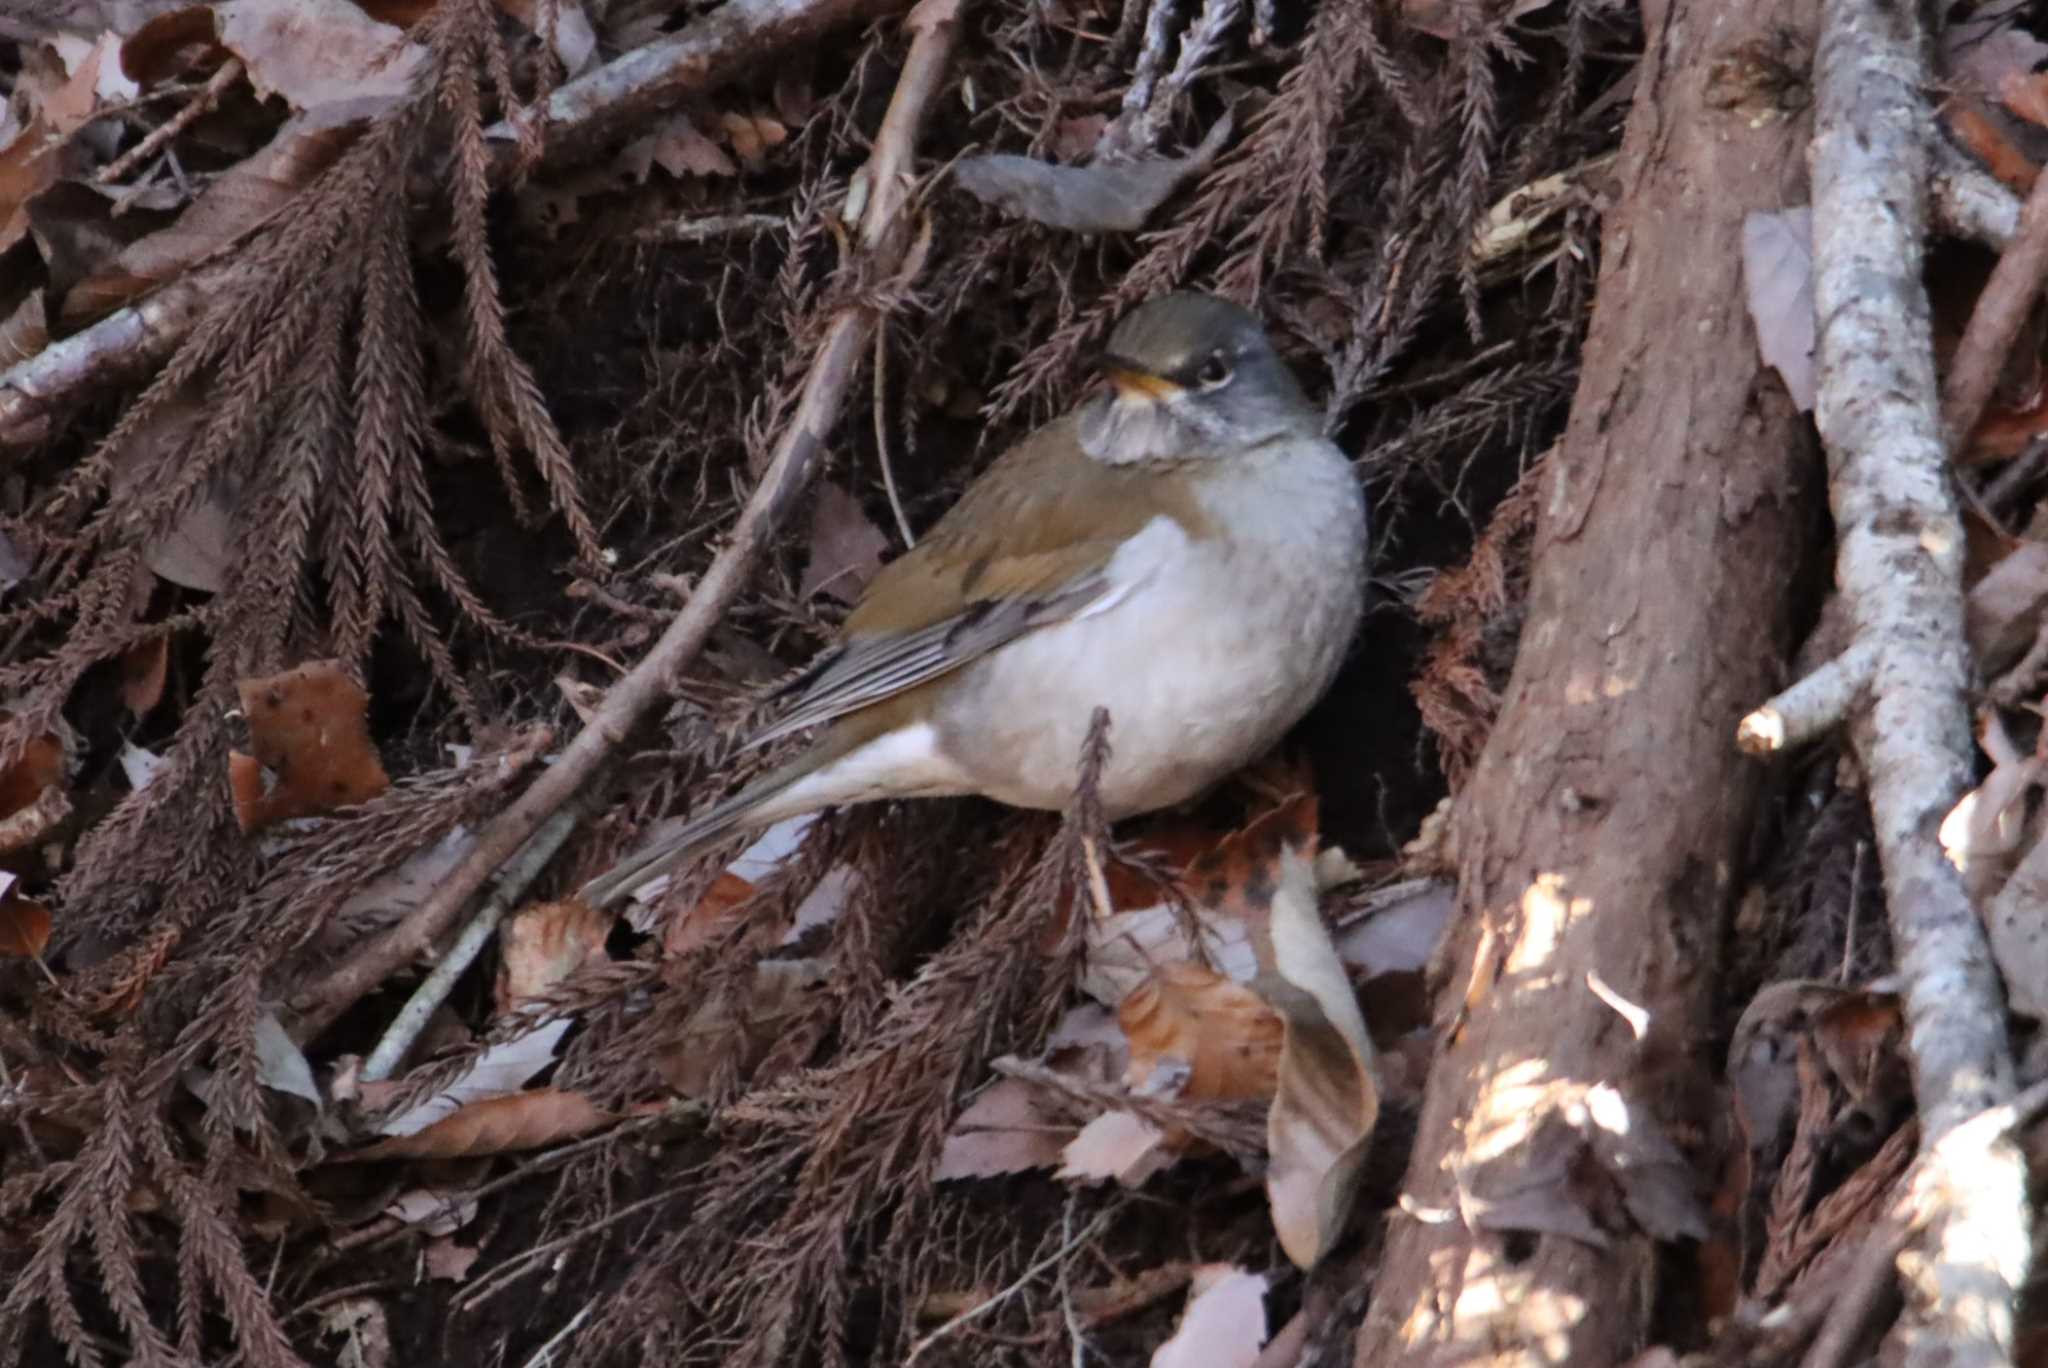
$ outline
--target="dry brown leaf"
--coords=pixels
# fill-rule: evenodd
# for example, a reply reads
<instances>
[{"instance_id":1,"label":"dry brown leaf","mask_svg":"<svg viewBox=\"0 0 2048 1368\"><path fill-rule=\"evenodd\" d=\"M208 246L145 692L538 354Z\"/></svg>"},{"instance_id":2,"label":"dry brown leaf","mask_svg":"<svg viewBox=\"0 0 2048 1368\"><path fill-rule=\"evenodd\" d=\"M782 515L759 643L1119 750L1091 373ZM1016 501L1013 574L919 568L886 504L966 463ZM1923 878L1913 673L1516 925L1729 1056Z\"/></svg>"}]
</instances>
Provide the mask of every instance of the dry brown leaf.
<instances>
[{"instance_id":1,"label":"dry brown leaf","mask_svg":"<svg viewBox=\"0 0 2048 1368\"><path fill-rule=\"evenodd\" d=\"M458 1243L450 1235L431 1238L423 1250L424 1266L430 1280L462 1282L480 1254L479 1248Z\"/></svg>"},{"instance_id":2,"label":"dry brown leaf","mask_svg":"<svg viewBox=\"0 0 2048 1368\"><path fill-rule=\"evenodd\" d=\"M1062 1165L1056 1176L1063 1180L1093 1181L1112 1180L1134 1189L1171 1164L1176 1154L1172 1138L1151 1122L1128 1111L1110 1111L1094 1118L1062 1148Z\"/></svg>"},{"instance_id":3,"label":"dry brown leaf","mask_svg":"<svg viewBox=\"0 0 2048 1368\"><path fill-rule=\"evenodd\" d=\"M40 352L49 341L49 336L44 291L39 288L29 293L0 325L0 369L5 369ZM0 185L0 200L4 200L4 185ZM5 153L0 151L0 162L4 162ZM0 171L0 179L4 179L4 171Z\"/></svg>"},{"instance_id":4,"label":"dry brown leaf","mask_svg":"<svg viewBox=\"0 0 2048 1368\"><path fill-rule=\"evenodd\" d=\"M1190 1102L1271 1098L1275 1086L1283 1033L1281 1020L1257 993L1199 964L1183 962L1160 966L1118 1005L1118 1018L1130 1045L1127 1083L1137 1093ZM1179 1086L1161 1086L1169 1075Z\"/></svg>"},{"instance_id":5,"label":"dry brown leaf","mask_svg":"<svg viewBox=\"0 0 2048 1368\"><path fill-rule=\"evenodd\" d=\"M217 67L226 55L219 42L212 6L192 5L159 14L135 30L122 44L121 65L127 75L145 87Z\"/></svg>"},{"instance_id":6,"label":"dry brown leaf","mask_svg":"<svg viewBox=\"0 0 2048 1368\"><path fill-rule=\"evenodd\" d=\"M1995 178L2022 197L2030 191L2037 169L2036 164L2013 140L1990 111L1977 101L1958 96L1944 103L1943 115L1951 133Z\"/></svg>"},{"instance_id":7,"label":"dry brown leaf","mask_svg":"<svg viewBox=\"0 0 2048 1368\"><path fill-rule=\"evenodd\" d=\"M799 589L799 597L806 600L821 592L849 605L857 601L882 564L882 557L890 545L887 537L866 514L857 500L836 482L826 481L819 487L808 536L809 557Z\"/></svg>"},{"instance_id":8,"label":"dry brown leaf","mask_svg":"<svg viewBox=\"0 0 2048 1368\"><path fill-rule=\"evenodd\" d=\"M737 176L739 167L717 144L699 130L686 113L675 113L657 126L654 132L628 145L614 163L630 180L644 181L649 163L659 165L673 178L680 179L686 175L726 177Z\"/></svg>"},{"instance_id":9,"label":"dry brown leaf","mask_svg":"<svg viewBox=\"0 0 2048 1368\"><path fill-rule=\"evenodd\" d=\"M1252 1368L1269 1333L1265 1305L1266 1278L1231 1264L1214 1263L1199 1266L1192 1271L1186 1306L1174 1334L1156 1349L1150 1360L1150 1368Z\"/></svg>"},{"instance_id":10,"label":"dry brown leaf","mask_svg":"<svg viewBox=\"0 0 2048 1368\"><path fill-rule=\"evenodd\" d=\"M1990 569L1970 591L1966 601L1966 632L1979 668L1989 675L1996 675L2014 662L2028 648L2044 615L2048 613L2048 543L2024 542Z\"/></svg>"},{"instance_id":11,"label":"dry brown leaf","mask_svg":"<svg viewBox=\"0 0 2048 1368\"><path fill-rule=\"evenodd\" d=\"M350 1158L363 1161L402 1158L445 1159L475 1157L537 1149L592 1133L616 1119L581 1093L550 1088L472 1102L429 1126L412 1134L387 1138L355 1152Z\"/></svg>"},{"instance_id":12,"label":"dry brown leaf","mask_svg":"<svg viewBox=\"0 0 2048 1368\"><path fill-rule=\"evenodd\" d=\"M787 140L787 129L771 116L728 111L720 114L720 122L736 154L750 167L758 166L765 158L768 149Z\"/></svg>"},{"instance_id":13,"label":"dry brown leaf","mask_svg":"<svg viewBox=\"0 0 2048 1368\"><path fill-rule=\"evenodd\" d=\"M122 654L117 663L120 692L124 707L137 718L145 716L160 703L165 689L168 669L168 635L158 635L138 644Z\"/></svg>"},{"instance_id":14,"label":"dry brown leaf","mask_svg":"<svg viewBox=\"0 0 2048 1368\"><path fill-rule=\"evenodd\" d=\"M1801 206L1776 212L1753 211L1745 217L1743 229L1743 272L1749 312L1764 361L1778 372L1801 413L1811 411L1815 401L1815 343L1811 207Z\"/></svg>"},{"instance_id":15,"label":"dry brown leaf","mask_svg":"<svg viewBox=\"0 0 2048 1368\"><path fill-rule=\"evenodd\" d=\"M0 872L0 957L40 958L53 931L51 915L44 903L19 896L14 876Z\"/></svg>"},{"instance_id":16,"label":"dry brown leaf","mask_svg":"<svg viewBox=\"0 0 2048 1368\"><path fill-rule=\"evenodd\" d=\"M125 246L110 264L73 286L64 296L61 316L74 326L95 319L180 276L191 267L241 239L294 201L299 193L347 150L391 100L380 97L329 103L289 120L263 149L218 175L173 224Z\"/></svg>"},{"instance_id":17,"label":"dry brown leaf","mask_svg":"<svg viewBox=\"0 0 2048 1368\"><path fill-rule=\"evenodd\" d=\"M1260 970L1252 985L1286 1023L1277 1087L1268 1116L1268 1201L1282 1247L1299 1267L1311 1267L1336 1241L1347 1215L1380 1106L1372 1050L1356 995L1321 916L1314 867L1315 801L1308 795L1288 801L1251 826L1232 843L1235 859L1267 860L1261 876L1233 883L1229 895L1250 931ZM1264 891L1271 900L1261 907L1256 894Z\"/></svg>"},{"instance_id":18,"label":"dry brown leaf","mask_svg":"<svg viewBox=\"0 0 2048 1368\"><path fill-rule=\"evenodd\" d=\"M501 930L500 965L496 988L498 1012L504 1015L549 992L593 957L601 954L614 918L574 898L524 907L505 922Z\"/></svg>"},{"instance_id":19,"label":"dry brown leaf","mask_svg":"<svg viewBox=\"0 0 2048 1368\"><path fill-rule=\"evenodd\" d=\"M1980 714L1979 745L1993 761L1993 770L1945 816L1937 832L1946 856L1962 875L1973 901L1980 904L2001 886L2016 860L2026 832L2029 796L2041 781L2046 760L2037 752L2021 753L2010 739L1997 709L1986 707Z\"/></svg>"},{"instance_id":20,"label":"dry brown leaf","mask_svg":"<svg viewBox=\"0 0 2048 1368\"><path fill-rule=\"evenodd\" d=\"M367 694L332 661L310 662L280 675L241 681L238 688L255 756L230 755L230 777L236 797L237 815L244 831L254 831L286 819L317 814L369 800L389 788L389 780L369 738L366 720ZM275 778L274 786L265 787L265 773Z\"/></svg>"},{"instance_id":21,"label":"dry brown leaf","mask_svg":"<svg viewBox=\"0 0 2048 1368\"><path fill-rule=\"evenodd\" d=\"M72 146L72 134L88 122L98 105L99 68L108 50L99 46L67 76L55 63L47 81L31 79L37 68L33 64L48 54L31 46L24 54L24 68L18 89L29 103L32 111L21 129L0 150L0 253L10 249L28 234L31 224L28 208L32 200L63 176L83 167L84 155Z\"/></svg>"},{"instance_id":22,"label":"dry brown leaf","mask_svg":"<svg viewBox=\"0 0 2048 1368\"><path fill-rule=\"evenodd\" d=\"M66 742L56 734L46 733L28 741L16 762L0 771L0 854L24 850L40 841L69 812L70 804L64 787L68 763Z\"/></svg>"},{"instance_id":23,"label":"dry brown leaf","mask_svg":"<svg viewBox=\"0 0 2048 1368\"><path fill-rule=\"evenodd\" d=\"M663 930L663 960L680 971L684 967L682 961L690 952L710 941L732 912L753 897L756 887L748 880L728 870L722 872L688 912L671 917Z\"/></svg>"},{"instance_id":24,"label":"dry brown leaf","mask_svg":"<svg viewBox=\"0 0 2048 1368\"><path fill-rule=\"evenodd\" d=\"M1003 1077L984 1089L962 1113L947 1137L933 1175L934 1181L987 1177L1052 1166L1060 1162L1065 1145L1076 1132L1042 1107L1040 1090L1021 1080Z\"/></svg>"},{"instance_id":25,"label":"dry brown leaf","mask_svg":"<svg viewBox=\"0 0 2048 1368\"><path fill-rule=\"evenodd\" d=\"M213 6L219 42L243 60L259 98L280 95L297 111L337 102L376 99L392 102L407 97L428 60L427 51L394 26L376 21L348 0L230 0Z\"/></svg>"}]
</instances>

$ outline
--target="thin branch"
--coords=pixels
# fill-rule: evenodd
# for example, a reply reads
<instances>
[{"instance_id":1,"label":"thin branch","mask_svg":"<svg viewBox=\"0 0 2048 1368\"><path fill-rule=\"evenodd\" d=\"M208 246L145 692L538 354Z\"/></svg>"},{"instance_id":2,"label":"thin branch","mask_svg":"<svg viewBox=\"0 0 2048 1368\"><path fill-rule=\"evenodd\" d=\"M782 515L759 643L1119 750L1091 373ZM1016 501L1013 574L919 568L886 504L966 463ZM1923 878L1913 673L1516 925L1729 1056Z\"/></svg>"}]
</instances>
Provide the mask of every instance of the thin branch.
<instances>
[{"instance_id":1,"label":"thin branch","mask_svg":"<svg viewBox=\"0 0 2048 1368\"><path fill-rule=\"evenodd\" d=\"M488 943L506 913L568 839L588 804L588 794L553 815L492 878L494 889L428 977L417 988L363 1064L359 1076L363 1082L381 1082L391 1076L461 976Z\"/></svg>"},{"instance_id":2,"label":"thin branch","mask_svg":"<svg viewBox=\"0 0 2048 1368\"><path fill-rule=\"evenodd\" d=\"M1866 0L1826 0L1816 64L1816 128L1812 152L1819 379L1816 415L1827 453L1838 544L1837 582L1852 612L1857 640L1876 652L1871 702L1851 730L1870 789L1875 834L1902 976L1923 1156L1935 1155L1963 1122L2011 1098L2013 1080L2002 995L1981 924L1935 837L1940 821L1970 785L1972 747L1961 579L1964 541L1946 461L1926 296L1922 285L1931 118L1921 93L1931 85L1919 8ZM2004 1363L2010 1354L2013 1296L2025 1273L2030 1239L2024 1171L2016 1155L1986 1151L1946 1189L1954 1203L1933 1216L1905 1334L1908 1365Z\"/></svg>"},{"instance_id":3,"label":"thin branch","mask_svg":"<svg viewBox=\"0 0 2048 1368\"><path fill-rule=\"evenodd\" d=\"M1876 669L1878 652L1868 641L1856 643L1742 719L1737 731L1737 745L1747 754L1766 755L1785 751L1815 738L1846 720L1865 698Z\"/></svg>"},{"instance_id":4,"label":"thin branch","mask_svg":"<svg viewBox=\"0 0 2048 1368\"><path fill-rule=\"evenodd\" d=\"M1951 362L1944 391L1944 420L1952 443L1959 448L1974 429L2004 369L2016 337L2042 289L2044 272L2048 270L2048 176L2039 176L2023 207L2015 236L2001 256L1979 296L1966 329Z\"/></svg>"},{"instance_id":5,"label":"thin branch","mask_svg":"<svg viewBox=\"0 0 2048 1368\"><path fill-rule=\"evenodd\" d=\"M472 896L556 812L599 774L644 718L668 700L670 681L681 677L746 581L811 476L878 319L877 304L864 295L835 316L813 359L799 402L731 536L672 623L633 670L613 684L578 736L522 796L481 831L476 846L412 913L293 999L291 1031L300 1044L313 1038L391 974L425 953L451 928ZM874 145L869 167L905 167L957 37L958 19L941 18L920 26ZM869 195L862 235L874 268L884 278L915 267L919 254L896 220L907 197L876 192ZM856 256L847 269L862 268Z\"/></svg>"}]
</instances>

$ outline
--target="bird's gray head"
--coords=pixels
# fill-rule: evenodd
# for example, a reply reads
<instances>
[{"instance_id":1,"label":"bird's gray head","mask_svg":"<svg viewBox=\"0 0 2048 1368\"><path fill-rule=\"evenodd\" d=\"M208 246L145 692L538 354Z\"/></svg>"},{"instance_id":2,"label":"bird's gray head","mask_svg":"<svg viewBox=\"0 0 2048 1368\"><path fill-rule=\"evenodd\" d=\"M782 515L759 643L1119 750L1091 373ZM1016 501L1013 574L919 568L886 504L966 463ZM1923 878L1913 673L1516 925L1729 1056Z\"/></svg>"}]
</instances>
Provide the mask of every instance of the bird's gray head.
<instances>
[{"instance_id":1,"label":"bird's gray head","mask_svg":"<svg viewBox=\"0 0 2048 1368\"><path fill-rule=\"evenodd\" d=\"M1176 292L1148 302L1129 314L1112 333L1103 364L1113 388L1088 400L1080 415L1080 436L1087 455L1109 464L1230 457L1277 437L1317 434L1321 424L1290 370L1273 349L1258 318L1233 303L1199 292Z\"/></svg>"}]
</instances>

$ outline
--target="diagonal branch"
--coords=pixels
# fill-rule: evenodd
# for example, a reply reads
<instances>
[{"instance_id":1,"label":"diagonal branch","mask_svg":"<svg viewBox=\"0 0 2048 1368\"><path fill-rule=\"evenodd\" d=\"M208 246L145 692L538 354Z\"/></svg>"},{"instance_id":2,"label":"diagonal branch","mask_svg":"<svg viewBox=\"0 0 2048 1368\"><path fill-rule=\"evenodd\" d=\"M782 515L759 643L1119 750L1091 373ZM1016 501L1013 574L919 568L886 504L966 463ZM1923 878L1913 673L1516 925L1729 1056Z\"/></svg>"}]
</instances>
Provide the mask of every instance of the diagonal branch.
<instances>
[{"instance_id":1,"label":"diagonal branch","mask_svg":"<svg viewBox=\"0 0 2048 1368\"><path fill-rule=\"evenodd\" d=\"M831 322L815 355L794 413L730 537L682 610L635 669L612 686L582 732L520 798L484 828L474 849L411 914L293 999L290 1028L296 1041L310 1041L382 980L432 949L501 865L513 857L556 811L597 778L639 722L668 698L670 681L682 675L739 591L812 473L880 315L871 291L861 291ZM910 153L946 68L959 28L956 12L927 0L909 19L917 33L870 158L868 172L909 166ZM843 269L844 279L894 280L915 270L920 255L905 224L901 194L869 193L858 252Z\"/></svg>"},{"instance_id":2,"label":"diagonal branch","mask_svg":"<svg viewBox=\"0 0 2048 1368\"><path fill-rule=\"evenodd\" d=\"M2013 1080L2002 993L1981 925L1936 836L1941 821L1971 783L1972 740L1965 695L1969 680L1961 580L1965 542L1948 467L1922 268L1933 121L1921 94L1931 83L1919 6L1876 0L1826 0L1816 66L1816 128L1812 151L1819 376L1816 415L1829 464L1829 491L1838 537L1837 582L1853 616L1858 648L1874 654L1868 697L1851 731L1867 779L1894 940L1899 950L1924 1158L1943 1155L1965 1121L2012 1098ZM1964 1169L1936 1163L1944 1201L1910 1270L1914 1301L1903 1324L1908 1364L1994 1364L2010 1356L2012 1299L2025 1271L2029 1241L2024 1167L2008 1139L1970 1146Z\"/></svg>"}]
</instances>

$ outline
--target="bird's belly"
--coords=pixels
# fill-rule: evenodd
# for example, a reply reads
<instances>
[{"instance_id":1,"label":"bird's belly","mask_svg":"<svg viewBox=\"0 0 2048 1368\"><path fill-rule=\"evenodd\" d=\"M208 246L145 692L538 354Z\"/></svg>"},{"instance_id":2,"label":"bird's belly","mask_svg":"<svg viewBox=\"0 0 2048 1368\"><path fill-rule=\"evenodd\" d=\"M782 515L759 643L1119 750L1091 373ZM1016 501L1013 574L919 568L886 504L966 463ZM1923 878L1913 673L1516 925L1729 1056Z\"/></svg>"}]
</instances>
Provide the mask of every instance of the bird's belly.
<instances>
[{"instance_id":1,"label":"bird's belly","mask_svg":"<svg viewBox=\"0 0 2048 1368\"><path fill-rule=\"evenodd\" d=\"M1269 749L1326 687L1347 645L1356 612L1355 595L1312 592L1295 574L1239 564L1237 574L1203 574L1176 568L1108 610L1020 637L949 680L935 708L940 748L991 797L1022 808L1060 809L1072 801L1084 743L1096 707L1109 710L1109 755L1099 792L1110 818L1166 807L1195 796Z\"/></svg>"}]
</instances>

